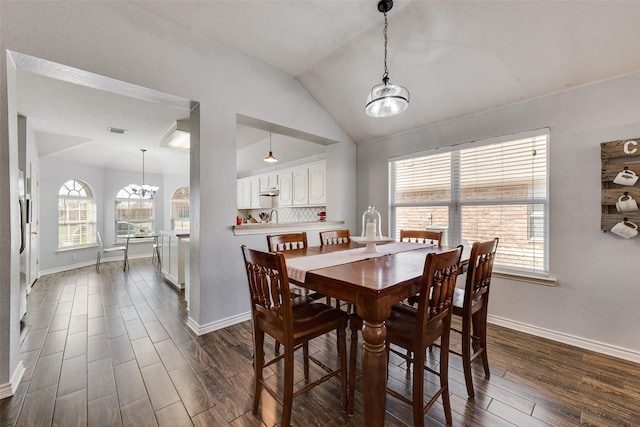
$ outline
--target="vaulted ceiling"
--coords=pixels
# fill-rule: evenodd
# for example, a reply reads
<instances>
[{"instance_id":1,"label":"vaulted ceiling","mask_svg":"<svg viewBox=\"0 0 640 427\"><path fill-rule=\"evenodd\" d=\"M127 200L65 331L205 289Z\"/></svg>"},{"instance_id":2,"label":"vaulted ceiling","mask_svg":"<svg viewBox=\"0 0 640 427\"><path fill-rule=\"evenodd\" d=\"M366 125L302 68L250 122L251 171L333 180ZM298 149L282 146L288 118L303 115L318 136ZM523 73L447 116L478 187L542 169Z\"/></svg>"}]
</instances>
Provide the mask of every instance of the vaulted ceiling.
<instances>
[{"instance_id":1,"label":"vaulted ceiling","mask_svg":"<svg viewBox=\"0 0 640 427\"><path fill-rule=\"evenodd\" d=\"M400 116L382 119L369 118L364 112L364 104L370 88L381 81L383 70L383 16L377 9L377 0L342 0L250 1L241 0L199 2L133 1L134 5L174 23L266 63L296 78L357 143L588 84L640 70L640 45L637 41L640 21L640 1L455 1L397 0L388 15L389 54L388 63L391 81L409 88L411 96L409 109Z\"/></svg>"},{"instance_id":2,"label":"vaulted ceiling","mask_svg":"<svg viewBox=\"0 0 640 427\"><path fill-rule=\"evenodd\" d=\"M452 1L397 0L388 15L389 54L388 63L391 82L408 87L411 95L409 110L398 116L376 120L365 115L364 104L371 87L380 82L383 74L383 16L377 9L377 0L315 0L151 1L130 1L134 6L165 19L168 25L180 26L265 63L295 78L325 109L355 142L359 143L612 78L640 71L640 45L637 41L640 21L640 1ZM79 117L90 108L76 105L65 126L41 110L48 106L51 112L61 109L62 96L49 97L58 103L46 102L24 90L20 101L25 112L33 117L40 139L48 145L42 153L54 156L56 151L68 158L73 158L72 146L88 145L83 139L61 139L62 130L72 122L90 124ZM239 128L239 159L244 145L255 144L255 151L267 153L268 133ZM50 89L69 95L68 104L74 104L73 91L68 87L63 90L31 76L22 76L24 87L38 88L40 94ZM149 172L177 173L174 155L172 170L150 151L146 167ZM147 111L170 121L183 118L184 112L161 108ZM140 169L140 154L136 152L119 161L122 169ZM166 130L166 125L148 133L148 137L156 142ZM113 165L117 155L92 155L94 163L107 158ZM97 134L87 130L82 135L95 140L94 148L100 146ZM114 97L95 102L103 107L118 102ZM107 120L107 111L100 111L101 119ZM96 124L103 133L106 124L101 122ZM245 165L238 170L250 170L255 166ZM78 158L88 158L78 150ZM296 150L281 150L293 154Z\"/></svg>"}]
</instances>

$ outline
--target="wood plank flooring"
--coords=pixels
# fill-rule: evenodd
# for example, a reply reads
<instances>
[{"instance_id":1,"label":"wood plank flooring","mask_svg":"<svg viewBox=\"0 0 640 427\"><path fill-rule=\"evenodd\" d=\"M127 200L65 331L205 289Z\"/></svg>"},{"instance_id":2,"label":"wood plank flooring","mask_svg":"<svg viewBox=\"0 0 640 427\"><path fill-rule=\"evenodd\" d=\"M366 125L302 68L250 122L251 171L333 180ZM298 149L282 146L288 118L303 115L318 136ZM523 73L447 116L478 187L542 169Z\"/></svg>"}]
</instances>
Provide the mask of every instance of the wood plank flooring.
<instances>
[{"instance_id":1,"label":"wood plank flooring","mask_svg":"<svg viewBox=\"0 0 640 427\"><path fill-rule=\"evenodd\" d=\"M0 422L4 426L220 426L271 426L279 424L280 408L271 396L263 392L258 416L252 414L252 344L250 322L245 322L198 338L185 328L186 312L183 296L158 275L150 260L131 260L130 271L123 273L120 262L103 263L100 275L91 267L45 276L38 280L28 298L28 312L24 319L21 337L21 355L27 371L14 397L0 401ZM481 366L474 367L476 399L467 399L460 359L453 355L450 359L450 387L454 426L640 426L640 365L571 347L496 326L489 325L490 380L485 378ZM356 392L355 415L349 418L340 409L339 382L332 380L294 400L293 424L297 426L361 426L363 422L361 389ZM387 396L386 426L412 426L411 408ZM311 351L329 365L337 363L334 334L313 341ZM404 392L409 392L410 377L400 359L391 358L389 386ZM438 402L424 418L427 426L443 426L442 406ZM270 368L268 381L277 386L280 382L280 367ZM435 348L428 358L429 365L437 366L438 352ZM299 368L296 375L297 387L303 386L303 372ZM432 378L426 377L426 391L433 390ZM266 351L273 351L273 343L267 342Z\"/></svg>"}]
</instances>

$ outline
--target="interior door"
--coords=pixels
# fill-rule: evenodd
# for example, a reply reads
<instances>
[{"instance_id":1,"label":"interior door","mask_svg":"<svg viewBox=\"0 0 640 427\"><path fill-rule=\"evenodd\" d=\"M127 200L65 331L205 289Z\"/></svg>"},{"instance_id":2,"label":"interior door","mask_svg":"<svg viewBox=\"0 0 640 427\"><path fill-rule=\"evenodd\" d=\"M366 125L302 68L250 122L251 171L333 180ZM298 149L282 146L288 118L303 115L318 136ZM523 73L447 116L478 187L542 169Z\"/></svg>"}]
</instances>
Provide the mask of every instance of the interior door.
<instances>
[{"instance_id":1,"label":"interior door","mask_svg":"<svg viewBox=\"0 0 640 427\"><path fill-rule=\"evenodd\" d=\"M31 287L38 277L39 273L39 171L31 162L30 169L30 206L29 249L29 264L27 281L28 291L30 291Z\"/></svg>"}]
</instances>

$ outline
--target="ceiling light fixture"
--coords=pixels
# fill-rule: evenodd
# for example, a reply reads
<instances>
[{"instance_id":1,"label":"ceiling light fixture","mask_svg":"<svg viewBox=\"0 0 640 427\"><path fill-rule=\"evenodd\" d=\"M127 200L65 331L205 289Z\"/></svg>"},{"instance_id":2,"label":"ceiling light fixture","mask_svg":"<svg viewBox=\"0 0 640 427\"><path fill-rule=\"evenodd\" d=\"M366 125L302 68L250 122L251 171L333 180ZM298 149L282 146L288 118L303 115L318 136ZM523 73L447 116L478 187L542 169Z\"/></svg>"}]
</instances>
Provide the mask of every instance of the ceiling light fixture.
<instances>
[{"instance_id":1,"label":"ceiling light fixture","mask_svg":"<svg viewBox=\"0 0 640 427\"><path fill-rule=\"evenodd\" d=\"M409 92L405 87L389 83L389 75L387 65L387 45L388 41L387 32L388 24L387 17L387 13L393 6L393 0L381 0L378 4L378 10L384 14L384 28L383 32L384 38L384 73L382 79L382 84L377 85L372 88L368 96L365 110L368 116L373 117L389 117L401 113L407 109L409 101Z\"/></svg>"},{"instance_id":2,"label":"ceiling light fixture","mask_svg":"<svg viewBox=\"0 0 640 427\"><path fill-rule=\"evenodd\" d=\"M134 191L134 193L138 195L142 198L153 198L155 194L160 188L156 186L145 185L144 155L147 149L139 149L142 153L142 185L134 184L130 184L130 188Z\"/></svg>"},{"instance_id":3,"label":"ceiling light fixture","mask_svg":"<svg viewBox=\"0 0 640 427\"><path fill-rule=\"evenodd\" d=\"M264 160L265 162L274 163L278 161L272 153L271 142L271 133L270 131L269 140L269 152L268 156L264 158Z\"/></svg>"}]
</instances>

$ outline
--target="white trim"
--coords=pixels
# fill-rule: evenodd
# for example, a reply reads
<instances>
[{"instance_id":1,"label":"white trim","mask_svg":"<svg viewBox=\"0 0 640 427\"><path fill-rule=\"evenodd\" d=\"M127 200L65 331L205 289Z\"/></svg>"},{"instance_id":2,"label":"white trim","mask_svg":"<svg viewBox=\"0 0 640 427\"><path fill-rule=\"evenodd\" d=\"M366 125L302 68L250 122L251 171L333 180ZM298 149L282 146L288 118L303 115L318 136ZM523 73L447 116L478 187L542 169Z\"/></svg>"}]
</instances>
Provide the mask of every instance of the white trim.
<instances>
[{"instance_id":1,"label":"white trim","mask_svg":"<svg viewBox=\"0 0 640 427\"><path fill-rule=\"evenodd\" d=\"M640 363L640 351L633 350L595 341L588 339L524 323L492 315L488 315L487 322L536 336L545 338L565 344L577 347L610 356L638 363Z\"/></svg>"},{"instance_id":2,"label":"white trim","mask_svg":"<svg viewBox=\"0 0 640 427\"><path fill-rule=\"evenodd\" d=\"M45 270L40 270L38 278L46 275L63 272L79 268L90 266L95 266L96 262L94 259L90 261L84 261L76 264L60 266ZM124 262L122 257L116 256L111 257L104 257L101 259L101 263L107 262L114 261ZM128 256L129 260L134 259L147 258L151 257L147 254L138 254L140 255Z\"/></svg>"},{"instance_id":3,"label":"white trim","mask_svg":"<svg viewBox=\"0 0 640 427\"><path fill-rule=\"evenodd\" d=\"M230 317L206 324L201 326L189 316L187 320L187 326L195 333L199 336L222 329L251 319L251 312L247 310L247 312L236 315Z\"/></svg>"},{"instance_id":4,"label":"white trim","mask_svg":"<svg viewBox=\"0 0 640 427\"><path fill-rule=\"evenodd\" d=\"M0 400L13 396L23 376L26 371L22 361L19 361L17 366L15 370L9 383L0 384Z\"/></svg>"},{"instance_id":5,"label":"white trim","mask_svg":"<svg viewBox=\"0 0 640 427\"><path fill-rule=\"evenodd\" d=\"M497 272L495 268L492 273L492 277L495 278L510 280L542 285L549 286L555 286L557 283L557 279L552 277L541 275L518 273L511 271L498 271Z\"/></svg>"}]
</instances>

